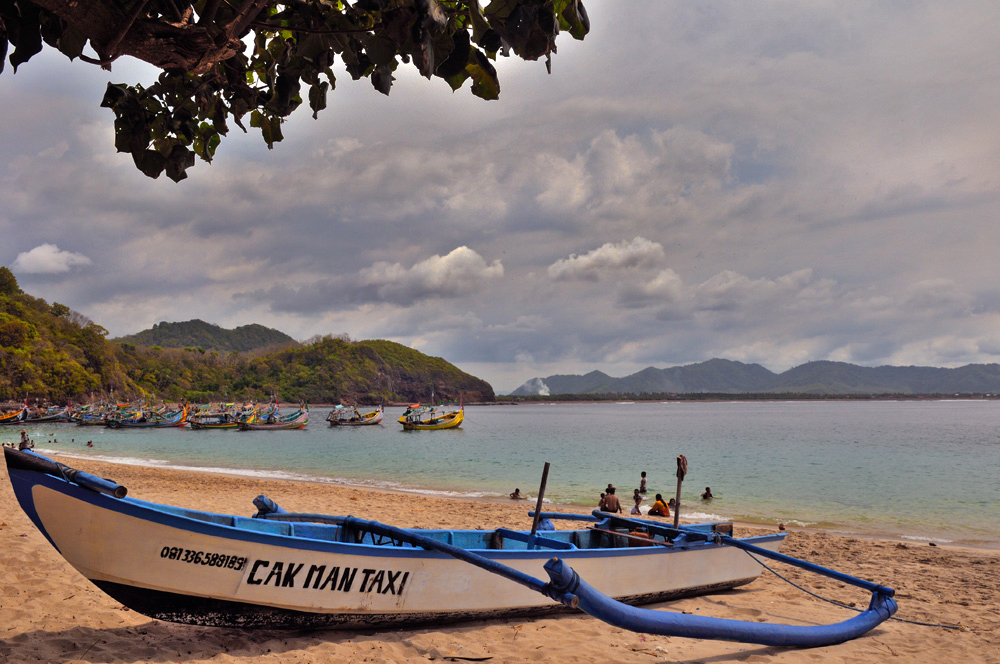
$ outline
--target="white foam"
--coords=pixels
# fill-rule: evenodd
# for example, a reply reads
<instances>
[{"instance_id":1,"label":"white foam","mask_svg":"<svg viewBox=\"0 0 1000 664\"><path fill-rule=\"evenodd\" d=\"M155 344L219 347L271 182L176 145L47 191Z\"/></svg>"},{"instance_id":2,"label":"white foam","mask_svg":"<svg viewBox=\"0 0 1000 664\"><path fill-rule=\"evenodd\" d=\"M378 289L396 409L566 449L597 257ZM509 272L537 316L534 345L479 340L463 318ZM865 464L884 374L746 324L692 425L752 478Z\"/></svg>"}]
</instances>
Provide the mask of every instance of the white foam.
<instances>
[{"instance_id":1,"label":"white foam","mask_svg":"<svg viewBox=\"0 0 1000 664\"><path fill-rule=\"evenodd\" d=\"M901 535L900 539L915 541L920 541L940 543L950 543L954 542L954 540L937 537L930 537L911 535Z\"/></svg>"}]
</instances>

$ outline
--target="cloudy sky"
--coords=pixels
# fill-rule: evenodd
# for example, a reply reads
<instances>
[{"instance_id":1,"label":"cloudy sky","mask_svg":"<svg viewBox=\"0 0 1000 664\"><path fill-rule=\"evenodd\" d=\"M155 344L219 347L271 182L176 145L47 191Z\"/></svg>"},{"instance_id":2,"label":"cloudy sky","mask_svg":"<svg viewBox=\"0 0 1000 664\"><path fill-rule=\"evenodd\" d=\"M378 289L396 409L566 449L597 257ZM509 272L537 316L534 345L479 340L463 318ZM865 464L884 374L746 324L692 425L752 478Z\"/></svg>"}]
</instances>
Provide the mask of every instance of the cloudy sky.
<instances>
[{"instance_id":1,"label":"cloudy sky","mask_svg":"<svg viewBox=\"0 0 1000 664\"><path fill-rule=\"evenodd\" d=\"M107 82L151 82L153 73L138 63L116 63L111 73L49 53L0 76L0 264L10 267L27 293L70 306L119 336L165 321L203 320L227 327L259 322L303 340L320 333L392 339L448 360L506 393L532 377L600 369L614 376L719 357L757 363L777 372L811 360L944 366L1000 361L1000 50L995 46L1000 7L995 1L914 2L588 0L593 32L581 43L563 34L550 76L542 63L502 62L500 102L486 102L415 75L400 76L390 98L343 74L318 121L303 108L285 125L285 141L269 152L257 133L224 139L212 166L199 161L184 183L146 179L113 145L113 113L98 106Z\"/></svg>"}]
</instances>

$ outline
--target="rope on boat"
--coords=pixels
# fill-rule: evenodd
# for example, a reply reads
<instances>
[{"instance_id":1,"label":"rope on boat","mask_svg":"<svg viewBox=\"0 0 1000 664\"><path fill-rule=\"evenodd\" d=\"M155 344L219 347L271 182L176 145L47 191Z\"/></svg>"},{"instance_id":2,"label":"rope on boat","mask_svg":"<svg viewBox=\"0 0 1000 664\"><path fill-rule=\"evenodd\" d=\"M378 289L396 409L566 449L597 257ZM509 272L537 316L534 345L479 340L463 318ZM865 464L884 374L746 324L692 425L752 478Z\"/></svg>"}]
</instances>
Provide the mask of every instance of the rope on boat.
<instances>
[{"instance_id":1,"label":"rope on boat","mask_svg":"<svg viewBox=\"0 0 1000 664\"><path fill-rule=\"evenodd\" d=\"M864 610L855 606L851 606L838 601L820 595L798 584L781 574L748 551L743 551L762 567L790 585L815 598L846 609L860 613ZM948 624L940 623L933 623L903 619L892 615L889 619L896 621L923 626L936 627L959 630L966 629L961 625Z\"/></svg>"}]
</instances>

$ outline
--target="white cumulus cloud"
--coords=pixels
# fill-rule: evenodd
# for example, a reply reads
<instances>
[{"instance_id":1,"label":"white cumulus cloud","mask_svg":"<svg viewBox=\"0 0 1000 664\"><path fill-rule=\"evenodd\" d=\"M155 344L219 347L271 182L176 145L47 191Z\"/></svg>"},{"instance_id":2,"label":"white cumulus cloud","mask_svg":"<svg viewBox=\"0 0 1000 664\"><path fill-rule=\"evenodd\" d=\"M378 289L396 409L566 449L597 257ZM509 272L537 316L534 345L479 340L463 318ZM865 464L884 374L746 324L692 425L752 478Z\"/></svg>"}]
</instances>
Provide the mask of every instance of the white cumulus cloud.
<instances>
[{"instance_id":1,"label":"white cumulus cloud","mask_svg":"<svg viewBox=\"0 0 1000 664\"><path fill-rule=\"evenodd\" d=\"M90 265L92 261L85 255L78 253L62 250L55 244L44 243L29 251L20 253L11 266L14 271L31 274L59 274L68 272L73 268L79 266Z\"/></svg>"},{"instance_id":2,"label":"white cumulus cloud","mask_svg":"<svg viewBox=\"0 0 1000 664\"><path fill-rule=\"evenodd\" d=\"M408 268L399 263L378 262L360 272L360 283L375 288L380 299L400 303L408 303L415 299L432 297L445 298L458 297L472 292L485 282L502 277L505 272L499 259L489 264L475 251L465 246L460 246L444 256L434 255Z\"/></svg>"},{"instance_id":3,"label":"white cumulus cloud","mask_svg":"<svg viewBox=\"0 0 1000 664\"><path fill-rule=\"evenodd\" d=\"M596 280L603 274L627 268L651 266L661 263L665 257L663 246L659 243L636 236L633 240L616 243L607 243L594 250L582 255L571 255L565 259L560 259L548 267L548 275L554 280L571 279Z\"/></svg>"}]
</instances>

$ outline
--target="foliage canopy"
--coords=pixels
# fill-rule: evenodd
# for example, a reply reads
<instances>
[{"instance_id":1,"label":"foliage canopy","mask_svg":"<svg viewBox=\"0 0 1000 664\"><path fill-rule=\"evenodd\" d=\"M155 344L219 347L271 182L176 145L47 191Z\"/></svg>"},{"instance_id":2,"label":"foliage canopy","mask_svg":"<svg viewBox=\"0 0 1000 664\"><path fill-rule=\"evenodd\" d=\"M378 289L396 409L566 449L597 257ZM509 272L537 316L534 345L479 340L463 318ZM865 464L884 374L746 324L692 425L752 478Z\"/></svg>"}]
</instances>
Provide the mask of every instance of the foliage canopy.
<instances>
[{"instance_id":1,"label":"foliage canopy","mask_svg":"<svg viewBox=\"0 0 1000 664\"><path fill-rule=\"evenodd\" d=\"M275 394L283 401L307 401L312 403L422 401L432 399L494 401L492 386L443 360L390 341L374 340L353 342L344 338L322 337L309 344L290 343L274 350L274 344L254 352L221 352L192 347L174 348L123 341L116 343L107 339L107 330L58 303L51 304L20 291L13 276L0 267L0 281L10 292L0 291L0 401L36 400L62 402L67 400L157 398L193 401L265 399ZM159 323L169 333L200 331L218 337L221 329L198 321L201 325ZM235 338L250 342L244 335L266 330L260 325L234 329ZM270 342L274 336L256 337L259 342Z\"/></svg>"},{"instance_id":2,"label":"foliage canopy","mask_svg":"<svg viewBox=\"0 0 1000 664\"><path fill-rule=\"evenodd\" d=\"M561 29L582 40L590 28L582 0L493 0L484 9L474 0L121 0L0 0L0 73L10 43L9 61L14 70L48 45L70 57L110 69L116 59L127 54L164 70L152 86L109 84L101 104L115 112L115 149L131 154L138 169L154 179L164 172L175 181L182 180L197 156L210 163L231 122L247 132L244 120L259 131L269 148L282 139L281 125L288 115L306 101L315 116L327 106L327 93L336 86L332 66L337 56L353 79L368 78L376 90L388 95L398 66L411 63L422 76L443 78L455 91L471 80L471 93L484 99L497 99L501 88L493 62L500 55L513 54L528 61L544 57L548 67Z\"/></svg>"}]
</instances>

